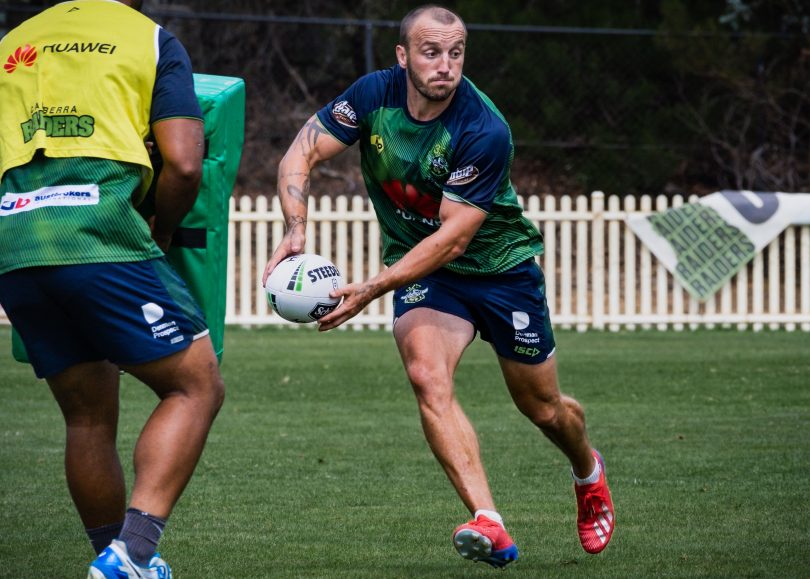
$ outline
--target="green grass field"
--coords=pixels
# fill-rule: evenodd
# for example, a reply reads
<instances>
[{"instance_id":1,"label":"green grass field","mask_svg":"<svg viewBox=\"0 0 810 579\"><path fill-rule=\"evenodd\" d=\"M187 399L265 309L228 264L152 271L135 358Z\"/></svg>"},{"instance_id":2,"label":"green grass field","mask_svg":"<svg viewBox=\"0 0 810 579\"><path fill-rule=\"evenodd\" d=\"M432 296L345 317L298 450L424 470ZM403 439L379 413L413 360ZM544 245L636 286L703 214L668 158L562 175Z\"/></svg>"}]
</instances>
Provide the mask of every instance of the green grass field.
<instances>
[{"instance_id":1,"label":"green grass field","mask_svg":"<svg viewBox=\"0 0 810 579\"><path fill-rule=\"evenodd\" d=\"M573 492L565 459L512 407L490 348L477 340L467 353L457 377L459 398L476 426L496 499L522 557L504 572L461 559L451 546L450 533L468 516L423 440L415 404L389 332L336 331L321 336L310 329L228 329L222 368L229 393L196 473L170 520L160 548L178 579L292 577L356 578L574 577L810 577L810 337L807 333L718 331L557 334L562 389L585 404L592 441L604 453L617 513L617 529L609 549L595 557L582 552L576 536ZM93 555L68 495L62 468L63 419L44 382L36 381L29 367L11 360L9 327L0 327L0 353L5 355L0 384L0 578L83 577ZM130 377L123 377L120 446L123 460L128 464L136 434L155 402L149 390Z\"/></svg>"}]
</instances>

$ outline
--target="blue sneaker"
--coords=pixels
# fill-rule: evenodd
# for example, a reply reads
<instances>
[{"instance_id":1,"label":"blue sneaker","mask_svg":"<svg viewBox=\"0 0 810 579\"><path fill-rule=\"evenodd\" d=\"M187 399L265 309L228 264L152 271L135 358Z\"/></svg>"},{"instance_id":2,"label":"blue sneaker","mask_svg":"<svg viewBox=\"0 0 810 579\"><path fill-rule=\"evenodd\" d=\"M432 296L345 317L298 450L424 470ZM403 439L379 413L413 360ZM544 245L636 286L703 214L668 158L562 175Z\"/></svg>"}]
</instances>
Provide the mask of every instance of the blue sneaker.
<instances>
[{"instance_id":1,"label":"blue sneaker","mask_svg":"<svg viewBox=\"0 0 810 579\"><path fill-rule=\"evenodd\" d=\"M150 561L149 567L156 569L158 579L172 579L172 573L170 568L166 562L161 557L159 553L156 553Z\"/></svg>"},{"instance_id":2,"label":"blue sneaker","mask_svg":"<svg viewBox=\"0 0 810 579\"><path fill-rule=\"evenodd\" d=\"M170 569L164 560L157 554L151 559L148 568L140 567L132 561L128 554L126 544L118 540L113 540L111 544L104 550L90 566L87 579L171 579L172 575Z\"/></svg>"}]
</instances>

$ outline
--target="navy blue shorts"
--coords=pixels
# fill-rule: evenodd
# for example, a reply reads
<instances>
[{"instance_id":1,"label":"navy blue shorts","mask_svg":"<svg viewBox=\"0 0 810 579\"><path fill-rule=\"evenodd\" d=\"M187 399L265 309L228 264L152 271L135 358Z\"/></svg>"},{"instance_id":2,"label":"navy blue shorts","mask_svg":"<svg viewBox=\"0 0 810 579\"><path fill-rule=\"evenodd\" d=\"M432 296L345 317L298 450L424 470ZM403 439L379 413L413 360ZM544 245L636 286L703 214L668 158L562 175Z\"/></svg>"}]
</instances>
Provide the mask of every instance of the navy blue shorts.
<instances>
[{"instance_id":1,"label":"navy blue shorts","mask_svg":"<svg viewBox=\"0 0 810 579\"><path fill-rule=\"evenodd\" d=\"M501 274L484 276L456 274L445 269L440 269L417 281L394 291L394 314L396 319L412 309L423 307L454 315L469 321L484 340L491 343L499 356L528 364L540 364L554 353L555 343L545 295L545 282L542 270L534 260L529 260Z\"/></svg>"},{"instance_id":2,"label":"navy blue shorts","mask_svg":"<svg viewBox=\"0 0 810 579\"><path fill-rule=\"evenodd\" d=\"M86 264L23 268L0 275L0 303L23 342L37 377L48 377L79 363L104 360L123 365L141 364L170 355L188 347L193 340L208 333L204 316L185 284L164 258L137 262Z\"/></svg>"}]
</instances>

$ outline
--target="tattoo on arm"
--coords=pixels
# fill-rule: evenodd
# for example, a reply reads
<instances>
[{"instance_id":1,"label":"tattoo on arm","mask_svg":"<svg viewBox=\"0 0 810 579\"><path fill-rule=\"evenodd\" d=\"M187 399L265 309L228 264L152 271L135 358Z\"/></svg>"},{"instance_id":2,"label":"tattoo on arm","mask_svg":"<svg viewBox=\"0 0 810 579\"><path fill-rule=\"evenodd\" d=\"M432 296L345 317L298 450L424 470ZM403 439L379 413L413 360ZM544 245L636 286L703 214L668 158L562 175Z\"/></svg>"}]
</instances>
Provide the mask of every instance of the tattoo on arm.
<instances>
[{"instance_id":1,"label":"tattoo on arm","mask_svg":"<svg viewBox=\"0 0 810 579\"><path fill-rule=\"evenodd\" d=\"M315 147L318 139L321 134L327 134L327 131L321 127L316 118L314 117L309 120L299 132L298 136L295 138L301 148L301 152L304 154Z\"/></svg>"},{"instance_id":2,"label":"tattoo on arm","mask_svg":"<svg viewBox=\"0 0 810 579\"><path fill-rule=\"evenodd\" d=\"M301 203L305 205L307 204L307 200L309 188L309 179L305 179L304 183L302 184L302 188L290 184L287 188L287 192L292 198Z\"/></svg>"},{"instance_id":3,"label":"tattoo on arm","mask_svg":"<svg viewBox=\"0 0 810 579\"><path fill-rule=\"evenodd\" d=\"M305 213L310 186L309 171L292 171L282 177L287 181L286 188L286 194L295 201L303 205ZM328 133L319 124L316 117L312 117L300 130L292 146L298 147L302 156L308 158L310 152L315 148L319 135ZM299 215L295 215L288 218L287 223L287 230L292 231L297 225L306 225L306 218ZM295 184L288 182L292 179L296 180Z\"/></svg>"},{"instance_id":4,"label":"tattoo on arm","mask_svg":"<svg viewBox=\"0 0 810 579\"><path fill-rule=\"evenodd\" d=\"M287 228L289 232L298 225L306 225L307 220L300 216L291 216L287 222Z\"/></svg>"}]
</instances>

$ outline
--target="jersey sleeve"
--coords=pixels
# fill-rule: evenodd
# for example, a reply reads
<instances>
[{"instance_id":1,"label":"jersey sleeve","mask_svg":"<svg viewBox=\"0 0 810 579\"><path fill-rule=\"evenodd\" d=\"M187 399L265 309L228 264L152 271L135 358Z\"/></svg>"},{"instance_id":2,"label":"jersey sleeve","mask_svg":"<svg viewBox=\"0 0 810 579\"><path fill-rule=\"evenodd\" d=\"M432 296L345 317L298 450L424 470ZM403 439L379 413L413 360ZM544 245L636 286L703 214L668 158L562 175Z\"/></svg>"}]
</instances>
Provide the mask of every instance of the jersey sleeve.
<instances>
[{"instance_id":1,"label":"jersey sleeve","mask_svg":"<svg viewBox=\"0 0 810 579\"><path fill-rule=\"evenodd\" d=\"M503 180L508 173L513 153L511 137L507 127L502 123L495 122L474 132L468 131L459 145L450 174L443 189L443 194L451 200L468 203L486 212L490 210Z\"/></svg>"},{"instance_id":2,"label":"jersey sleeve","mask_svg":"<svg viewBox=\"0 0 810 579\"><path fill-rule=\"evenodd\" d=\"M371 73L362 77L355 82L345 91L317 112L317 116L322 125L336 138L349 147L361 137L362 123L368 114L380 106L385 96L386 86L391 70L384 70Z\"/></svg>"},{"instance_id":3,"label":"jersey sleeve","mask_svg":"<svg viewBox=\"0 0 810 579\"><path fill-rule=\"evenodd\" d=\"M176 37L160 27L158 39L159 51L155 83L153 91L150 118L150 124L170 118L203 118L202 112L195 93L190 59L185 49Z\"/></svg>"}]
</instances>

